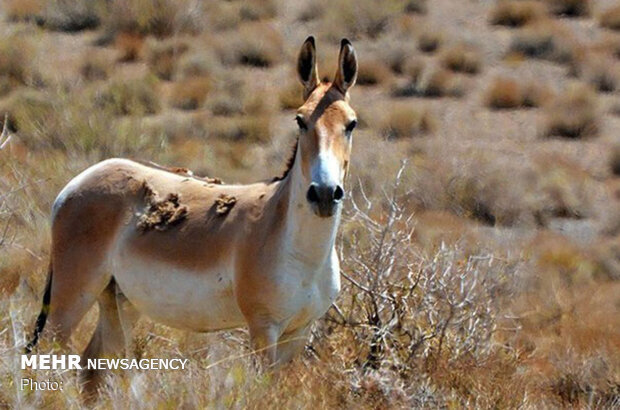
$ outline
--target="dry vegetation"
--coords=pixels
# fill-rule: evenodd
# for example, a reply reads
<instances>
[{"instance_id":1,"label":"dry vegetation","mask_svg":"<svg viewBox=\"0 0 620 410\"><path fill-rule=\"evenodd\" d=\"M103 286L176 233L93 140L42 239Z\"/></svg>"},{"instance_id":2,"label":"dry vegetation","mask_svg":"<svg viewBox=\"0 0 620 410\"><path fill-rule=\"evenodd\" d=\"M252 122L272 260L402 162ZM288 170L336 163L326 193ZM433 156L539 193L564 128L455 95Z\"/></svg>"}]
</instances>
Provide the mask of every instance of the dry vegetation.
<instances>
[{"instance_id":1,"label":"dry vegetation","mask_svg":"<svg viewBox=\"0 0 620 410\"><path fill-rule=\"evenodd\" d=\"M358 114L346 207L338 243L342 264L342 291L336 303L316 325L303 355L278 373L256 371L244 329L205 335L172 330L143 319L133 345L138 357L188 357L190 372L126 372L113 375L102 399L101 408L200 407L267 408L618 408L620 404L620 121L617 114L619 49L617 5L603 0L513 0L485 2L403 0L327 2L155 0L6 0L0 4L0 121L7 115L11 138L0 139L0 407L80 407L76 374L22 373L15 364L39 309L48 259L50 207L57 193L73 176L95 162L114 156L135 157L244 183L278 175L295 137L294 111L301 102L301 88L294 75L294 58L305 36L316 35L321 77L333 77L338 41L345 35L353 40L360 60L359 86L352 89L352 104ZM64 393L19 392L16 381L24 376L65 381ZM73 337L77 351L83 349L97 318L93 309Z\"/></svg>"}]
</instances>

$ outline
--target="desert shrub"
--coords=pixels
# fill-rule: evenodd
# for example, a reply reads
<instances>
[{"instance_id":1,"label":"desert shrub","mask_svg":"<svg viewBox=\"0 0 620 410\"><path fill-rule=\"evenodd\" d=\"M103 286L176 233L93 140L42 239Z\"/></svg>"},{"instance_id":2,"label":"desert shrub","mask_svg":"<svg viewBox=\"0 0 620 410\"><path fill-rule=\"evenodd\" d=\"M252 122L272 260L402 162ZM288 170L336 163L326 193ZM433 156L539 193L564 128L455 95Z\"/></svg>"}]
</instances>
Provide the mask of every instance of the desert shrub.
<instances>
[{"instance_id":1,"label":"desert shrub","mask_svg":"<svg viewBox=\"0 0 620 410\"><path fill-rule=\"evenodd\" d=\"M268 68L280 62L283 54L283 48L282 39L279 33L270 26L264 23L255 23L242 26L236 36L226 39L218 45L216 50L219 55L222 62L227 65L233 65L237 64L263 68Z\"/></svg>"},{"instance_id":2,"label":"desert shrub","mask_svg":"<svg viewBox=\"0 0 620 410\"><path fill-rule=\"evenodd\" d=\"M411 58L405 62L402 69L402 73L405 77L403 81L398 81L391 86L391 95L394 97L407 97L419 95L421 92L419 87L420 81L424 72L425 64L420 60L416 58Z\"/></svg>"},{"instance_id":3,"label":"desert shrub","mask_svg":"<svg viewBox=\"0 0 620 410\"><path fill-rule=\"evenodd\" d=\"M89 81L104 80L108 79L113 69L113 63L103 54L90 51L85 54L80 65L80 73L85 80Z\"/></svg>"},{"instance_id":4,"label":"desert shrub","mask_svg":"<svg viewBox=\"0 0 620 410\"><path fill-rule=\"evenodd\" d=\"M528 57L548 60L559 63L571 63L576 57L578 49L576 44L572 38L571 34L548 21L542 21L524 28L513 37L509 49L510 52L520 54Z\"/></svg>"},{"instance_id":5,"label":"desert shrub","mask_svg":"<svg viewBox=\"0 0 620 410\"><path fill-rule=\"evenodd\" d=\"M612 149L609 162L611 171L613 175L620 176L620 144L616 144Z\"/></svg>"},{"instance_id":6,"label":"desert shrub","mask_svg":"<svg viewBox=\"0 0 620 410\"><path fill-rule=\"evenodd\" d=\"M174 85L171 96L171 106L185 110L194 110L201 107L210 89L211 84L209 78L201 77L195 77L182 80Z\"/></svg>"},{"instance_id":7,"label":"desert shrub","mask_svg":"<svg viewBox=\"0 0 620 410\"><path fill-rule=\"evenodd\" d=\"M444 41L443 34L438 32L430 31L426 30L419 35L418 42L418 46L419 50L425 53L432 53L438 50Z\"/></svg>"},{"instance_id":8,"label":"desert shrub","mask_svg":"<svg viewBox=\"0 0 620 410\"><path fill-rule=\"evenodd\" d=\"M476 74L481 70L482 64L482 58L479 51L474 47L461 44L459 45L455 45L444 51L441 56L441 61L443 66L451 71L460 72L468 74Z\"/></svg>"},{"instance_id":9,"label":"desert shrub","mask_svg":"<svg viewBox=\"0 0 620 410\"><path fill-rule=\"evenodd\" d=\"M425 108L423 108L409 104L394 104L386 109L386 113L381 122L380 128L383 135L390 139L397 139L406 138L431 133L437 129L437 121L430 111Z\"/></svg>"},{"instance_id":10,"label":"desert shrub","mask_svg":"<svg viewBox=\"0 0 620 410\"><path fill-rule=\"evenodd\" d=\"M168 40L166 41L149 43L147 55L147 62L152 72L161 79L166 80L171 80L175 71L178 60L188 49L187 43L173 40Z\"/></svg>"},{"instance_id":11,"label":"desert shrub","mask_svg":"<svg viewBox=\"0 0 620 410\"><path fill-rule=\"evenodd\" d=\"M241 18L244 20L253 21L275 18L277 14L277 5L274 0L248 0L242 2L239 13Z\"/></svg>"},{"instance_id":12,"label":"desert shrub","mask_svg":"<svg viewBox=\"0 0 620 410\"><path fill-rule=\"evenodd\" d=\"M382 2L377 2L370 0L352 1L354 0L345 0L330 4L329 12L322 21L322 31L329 41L338 42L345 35L353 39L358 39L365 36L371 38L377 38L384 33L387 28L391 18L402 11L402 3L399 1L390 0Z\"/></svg>"},{"instance_id":13,"label":"desert shrub","mask_svg":"<svg viewBox=\"0 0 620 410\"><path fill-rule=\"evenodd\" d=\"M23 85L27 85L31 83L35 74L31 62L33 51L30 41L17 34L0 40L0 95L6 94L14 88Z\"/></svg>"},{"instance_id":14,"label":"desert shrub","mask_svg":"<svg viewBox=\"0 0 620 410\"><path fill-rule=\"evenodd\" d=\"M384 61L378 60L366 60L360 62L358 70L357 84L362 85L377 85L386 82L391 76L390 70Z\"/></svg>"},{"instance_id":15,"label":"desert shrub","mask_svg":"<svg viewBox=\"0 0 620 410\"><path fill-rule=\"evenodd\" d=\"M546 8L541 2L525 0L523 1L515 1L505 0L497 3L491 12L490 19L491 24L513 27L520 27L536 20L540 19L546 15Z\"/></svg>"},{"instance_id":16,"label":"desert shrub","mask_svg":"<svg viewBox=\"0 0 620 410\"><path fill-rule=\"evenodd\" d=\"M548 6L550 11L555 15L571 17L585 17L590 15L592 6L591 8L592 0L545 0L545 2Z\"/></svg>"},{"instance_id":17,"label":"desert shrub","mask_svg":"<svg viewBox=\"0 0 620 410\"><path fill-rule=\"evenodd\" d=\"M72 32L97 28L101 23L101 19L105 4L98 1L80 0L46 0L42 16L42 20L44 27L53 30Z\"/></svg>"},{"instance_id":18,"label":"desert shrub","mask_svg":"<svg viewBox=\"0 0 620 410\"><path fill-rule=\"evenodd\" d=\"M122 32L117 35L114 40L114 47L118 50L119 54L118 60L121 62L134 62L142 57L142 52L144 44L144 40L143 36L134 33Z\"/></svg>"},{"instance_id":19,"label":"desert shrub","mask_svg":"<svg viewBox=\"0 0 620 410\"><path fill-rule=\"evenodd\" d=\"M613 92L618 88L618 84L620 73L614 61L609 57L606 58L601 56L590 56L583 59L583 61L577 65L574 74L578 75L583 81L591 85L596 90L600 92L607 93Z\"/></svg>"},{"instance_id":20,"label":"desert shrub","mask_svg":"<svg viewBox=\"0 0 620 410\"><path fill-rule=\"evenodd\" d=\"M303 102L302 88L297 81L291 81L285 85L279 90L278 95L279 104L282 109L296 109L302 105L304 101Z\"/></svg>"},{"instance_id":21,"label":"desert shrub","mask_svg":"<svg viewBox=\"0 0 620 410\"><path fill-rule=\"evenodd\" d=\"M312 21L320 19L324 16L326 8L326 3L319 1L315 1L311 2L307 2L299 13L297 17L298 21L307 22Z\"/></svg>"},{"instance_id":22,"label":"desert shrub","mask_svg":"<svg viewBox=\"0 0 620 410\"><path fill-rule=\"evenodd\" d=\"M114 79L99 90L96 95L95 100L98 106L114 115L138 115L153 114L159 111L160 107L159 97L157 91L157 79L153 76L146 76L142 78L132 79Z\"/></svg>"},{"instance_id":23,"label":"desert shrub","mask_svg":"<svg viewBox=\"0 0 620 410\"><path fill-rule=\"evenodd\" d=\"M462 97L465 93L465 88L463 83L460 78L450 71L443 69L436 69L421 79L417 88L418 93L422 96L434 98L437 97Z\"/></svg>"},{"instance_id":24,"label":"desert shrub","mask_svg":"<svg viewBox=\"0 0 620 410\"><path fill-rule=\"evenodd\" d=\"M14 22L19 22L42 21L41 15L43 10L44 5L41 0L6 0L4 3L4 11L9 21Z\"/></svg>"},{"instance_id":25,"label":"desert shrub","mask_svg":"<svg viewBox=\"0 0 620 410\"><path fill-rule=\"evenodd\" d=\"M522 85L515 80L510 78L499 77L495 79L487 90L485 97L485 104L489 107L495 109L506 109L528 107L538 107L544 104L548 100L550 93L542 84L536 84Z\"/></svg>"},{"instance_id":26,"label":"desert shrub","mask_svg":"<svg viewBox=\"0 0 620 410\"><path fill-rule=\"evenodd\" d=\"M610 8L603 11L599 18L600 25L605 28L616 30L620 30L620 6L616 6L611 8Z\"/></svg>"},{"instance_id":27,"label":"desert shrub","mask_svg":"<svg viewBox=\"0 0 620 410\"><path fill-rule=\"evenodd\" d=\"M204 26L204 11L202 3L189 0L111 0L108 6L108 11L103 23L107 36L113 36L117 33L123 32L137 34L142 36L151 35L158 37L167 37L179 32L195 34L200 32Z\"/></svg>"},{"instance_id":28,"label":"desert shrub","mask_svg":"<svg viewBox=\"0 0 620 410\"><path fill-rule=\"evenodd\" d=\"M582 84L573 84L562 94L558 96L546 110L545 113L546 118L543 136L559 136L574 139L589 137L597 134L599 129L599 116L597 110L597 98L595 92L589 87Z\"/></svg>"},{"instance_id":29,"label":"desert shrub","mask_svg":"<svg viewBox=\"0 0 620 410\"><path fill-rule=\"evenodd\" d=\"M406 13L425 14L427 13L428 8L427 4L427 0L408 0L405 4L404 9Z\"/></svg>"},{"instance_id":30,"label":"desert shrub","mask_svg":"<svg viewBox=\"0 0 620 410\"><path fill-rule=\"evenodd\" d=\"M180 56L177 65L175 77L181 79L191 77L212 77L218 74L221 67L215 55L210 51L192 52L190 51Z\"/></svg>"}]
</instances>

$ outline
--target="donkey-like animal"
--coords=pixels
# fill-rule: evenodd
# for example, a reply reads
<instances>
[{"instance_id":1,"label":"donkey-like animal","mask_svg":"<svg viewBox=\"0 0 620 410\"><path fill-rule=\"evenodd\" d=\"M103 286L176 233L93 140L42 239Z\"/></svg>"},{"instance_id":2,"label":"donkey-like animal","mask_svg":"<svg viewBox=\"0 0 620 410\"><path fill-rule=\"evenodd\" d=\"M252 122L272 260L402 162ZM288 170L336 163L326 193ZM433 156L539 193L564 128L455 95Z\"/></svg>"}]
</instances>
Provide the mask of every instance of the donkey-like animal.
<instances>
[{"instance_id":1,"label":"donkey-like animal","mask_svg":"<svg viewBox=\"0 0 620 410\"><path fill-rule=\"evenodd\" d=\"M356 116L349 104L348 90L354 85L357 75L357 58L351 42L342 39L337 70L333 83L321 81L317 70L315 40L310 36L304 43L298 56L297 71L304 88L304 104L298 109L295 119L300 131L295 150L284 175L271 181L244 185L221 184L216 180L195 177L185 170L169 169L125 159L110 159L92 166L71 180L58 196L52 208L52 238L50 267L41 311L28 352L35 346L46 321L61 345L67 345L72 332L96 300L100 307L98 324L82 359L121 354L130 341L134 322L143 314L155 321L177 328L203 332L248 326L253 349L260 350L270 364L286 363L303 347L313 322L327 311L340 290L339 265L335 244L344 194L344 181L348 168Z\"/></svg>"}]
</instances>

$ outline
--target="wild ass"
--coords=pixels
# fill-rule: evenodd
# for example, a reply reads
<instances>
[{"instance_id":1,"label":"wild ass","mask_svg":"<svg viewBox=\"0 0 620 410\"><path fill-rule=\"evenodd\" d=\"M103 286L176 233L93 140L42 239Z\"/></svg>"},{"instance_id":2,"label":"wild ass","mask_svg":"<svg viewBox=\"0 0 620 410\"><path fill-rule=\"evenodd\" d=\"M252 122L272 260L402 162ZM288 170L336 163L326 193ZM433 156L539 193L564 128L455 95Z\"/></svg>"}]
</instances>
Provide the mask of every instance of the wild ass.
<instances>
[{"instance_id":1,"label":"wild ass","mask_svg":"<svg viewBox=\"0 0 620 410\"><path fill-rule=\"evenodd\" d=\"M82 359L121 354L131 339L132 327L141 314L172 327L204 332L248 326L253 347L262 353L271 364L288 362L304 346L311 324L330 307L340 289L339 266L335 243L344 194L344 179L348 168L356 116L349 104L348 90L354 85L357 74L357 58L351 42L342 39L338 67L333 83L321 81L317 70L315 40L310 36L304 43L298 57L297 70L304 89L304 104L298 109L295 119L300 130L293 156L284 175L271 181L244 185L225 185L216 180L195 177L186 170L165 168L124 159L109 159L92 166L74 178L58 195L52 209L52 238L50 267L40 315L28 351L34 347L47 319L60 345L67 345L71 334L87 311L98 301L100 307L99 322Z\"/></svg>"}]
</instances>

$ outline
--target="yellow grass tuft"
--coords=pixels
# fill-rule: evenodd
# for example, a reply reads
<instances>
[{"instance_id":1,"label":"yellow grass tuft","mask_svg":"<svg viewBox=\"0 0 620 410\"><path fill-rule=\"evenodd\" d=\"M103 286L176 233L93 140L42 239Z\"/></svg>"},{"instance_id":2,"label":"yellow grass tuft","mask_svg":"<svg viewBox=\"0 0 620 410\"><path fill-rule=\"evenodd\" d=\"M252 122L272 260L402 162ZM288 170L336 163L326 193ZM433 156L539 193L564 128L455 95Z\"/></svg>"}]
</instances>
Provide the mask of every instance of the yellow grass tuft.
<instances>
[{"instance_id":1,"label":"yellow grass tuft","mask_svg":"<svg viewBox=\"0 0 620 410\"><path fill-rule=\"evenodd\" d=\"M554 14L559 16L570 17L586 17L590 15L592 8L592 0L543 0L548 6L550 11Z\"/></svg>"},{"instance_id":2,"label":"yellow grass tuft","mask_svg":"<svg viewBox=\"0 0 620 410\"><path fill-rule=\"evenodd\" d=\"M507 0L502 0L496 4L494 8L491 11L490 19L491 24L513 27L520 27L532 22L540 19L546 16L547 12L545 5L541 2L528 0L519 1Z\"/></svg>"},{"instance_id":3,"label":"yellow grass tuft","mask_svg":"<svg viewBox=\"0 0 620 410\"><path fill-rule=\"evenodd\" d=\"M443 66L451 71L460 72L467 74L476 74L480 72L483 62L479 50L474 47L463 44L458 44L451 47L443 52L441 56L441 61Z\"/></svg>"},{"instance_id":4,"label":"yellow grass tuft","mask_svg":"<svg viewBox=\"0 0 620 410\"><path fill-rule=\"evenodd\" d=\"M581 84L573 84L562 94L558 96L550 106L546 109L546 116L545 125L543 133L544 136L559 136L567 138L576 139L594 136L598 133L600 120L597 108L597 97L594 91L588 86Z\"/></svg>"},{"instance_id":5,"label":"yellow grass tuft","mask_svg":"<svg viewBox=\"0 0 620 410\"><path fill-rule=\"evenodd\" d=\"M211 82L209 78L201 77L195 77L182 80L174 85L171 97L171 104L173 107L185 110L194 110L201 107L211 87Z\"/></svg>"},{"instance_id":6,"label":"yellow grass tuft","mask_svg":"<svg viewBox=\"0 0 620 410\"><path fill-rule=\"evenodd\" d=\"M599 17L599 21L601 26L612 30L620 30L620 6L614 6L614 7L604 10Z\"/></svg>"},{"instance_id":7,"label":"yellow grass tuft","mask_svg":"<svg viewBox=\"0 0 620 410\"><path fill-rule=\"evenodd\" d=\"M426 30L419 35L418 42L418 46L419 50L425 53L433 53L439 49L444 41L444 35L439 32Z\"/></svg>"},{"instance_id":8,"label":"yellow grass tuft","mask_svg":"<svg viewBox=\"0 0 620 410\"><path fill-rule=\"evenodd\" d=\"M496 77L487 90L485 97L485 104L492 109L509 109L520 108L539 107L546 103L550 98L550 92L544 85L532 83L528 85L523 85L514 79L502 77Z\"/></svg>"},{"instance_id":9,"label":"yellow grass tuft","mask_svg":"<svg viewBox=\"0 0 620 410\"><path fill-rule=\"evenodd\" d=\"M433 133L437 127L437 121L433 115L428 109L417 106L413 106L410 104L400 103L402 104L394 104L387 108L386 112L380 126L383 135L390 139L410 138L415 136Z\"/></svg>"},{"instance_id":10,"label":"yellow grass tuft","mask_svg":"<svg viewBox=\"0 0 620 410\"><path fill-rule=\"evenodd\" d=\"M144 76L146 77L134 79L118 78L114 79L108 84L97 92L95 100L98 106L116 115L137 115L154 114L160 110L160 105L159 96L157 92L157 79L153 76Z\"/></svg>"},{"instance_id":11,"label":"yellow grass tuft","mask_svg":"<svg viewBox=\"0 0 620 410\"><path fill-rule=\"evenodd\" d=\"M562 64L571 63L576 59L579 54L579 48L578 44L574 39L571 32L549 20L542 20L526 27L514 35L510 45L509 52L518 54L528 57L548 60Z\"/></svg>"},{"instance_id":12,"label":"yellow grass tuft","mask_svg":"<svg viewBox=\"0 0 620 410\"><path fill-rule=\"evenodd\" d=\"M152 72L161 79L166 80L171 80L175 71L177 63L180 57L189 49L186 42L171 40L160 42L153 42L149 44L147 55L147 62Z\"/></svg>"}]
</instances>

